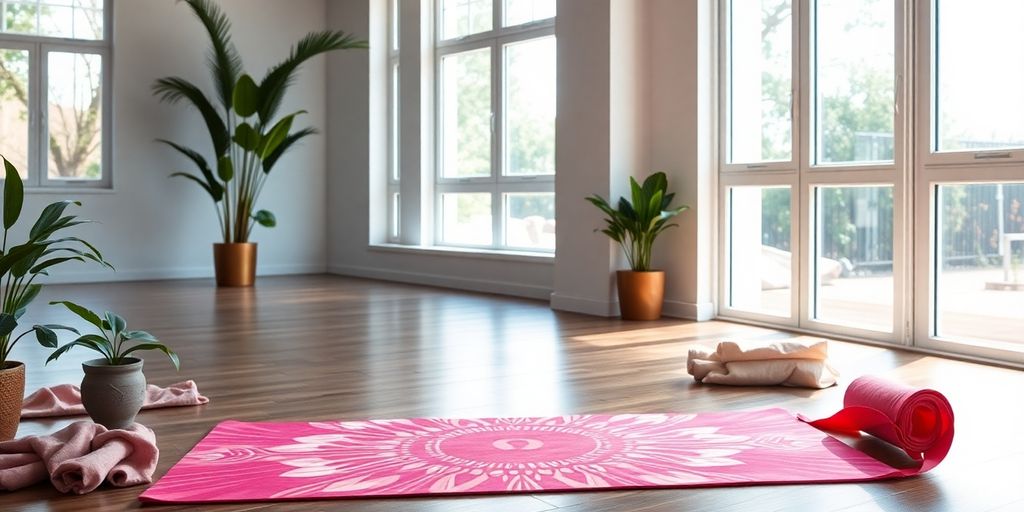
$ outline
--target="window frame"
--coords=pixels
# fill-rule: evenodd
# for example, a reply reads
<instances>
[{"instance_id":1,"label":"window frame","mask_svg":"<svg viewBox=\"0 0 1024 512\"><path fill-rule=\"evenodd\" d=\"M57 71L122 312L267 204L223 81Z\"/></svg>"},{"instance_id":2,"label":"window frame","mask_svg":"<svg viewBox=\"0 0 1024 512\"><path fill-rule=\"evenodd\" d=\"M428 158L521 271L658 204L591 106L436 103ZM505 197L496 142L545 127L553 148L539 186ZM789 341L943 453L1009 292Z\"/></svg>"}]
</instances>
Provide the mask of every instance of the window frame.
<instances>
[{"instance_id":1,"label":"window frame","mask_svg":"<svg viewBox=\"0 0 1024 512\"><path fill-rule=\"evenodd\" d=\"M399 0L389 0L387 6L388 49L387 54L387 146L386 194L387 223L385 240L390 243L399 243L401 239L401 203L400 199L401 179L401 108L400 81L401 31L399 11Z\"/></svg>"},{"instance_id":2,"label":"window frame","mask_svg":"<svg viewBox=\"0 0 1024 512\"><path fill-rule=\"evenodd\" d=\"M934 32L936 27L934 13L938 0L921 2L917 15L916 46L927 54L917 60L916 75L923 78L917 90L916 105L916 125L922 128L916 133L914 198L915 218L922 220L914 234L914 275L915 289L927 291L916 294L913 298L915 345L927 350L958 354L989 361L1024 365L1024 349L1014 350L1001 347L1003 343L996 341L957 339L940 335L937 331L939 282L940 220L940 205L939 186L954 184L987 184L1024 181L1024 148L977 152L967 151L937 152L934 146L936 137L934 121L936 117L935 91L936 83L935 65L937 41ZM978 158L978 154L1007 153L1009 157L996 159Z\"/></svg>"},{"instance_id":3,"label":"window frame","mask_svg":"<svg viewBox=\"0 0 1024 512\"><path fill-rule=\"evenodd\" d=\"M27 176L24 181L26 192L46 192L56 190L113 190L112 168L113 128L112 103L113 93L112 64L111 60L113 36L113 0L103 0L103 38L96 40L77 39L14 33L0 31L0 48L29 49L29 132ZM48 114L48 56L50 52L92 54L101 56L101 112L100 127L101 179L54 179L49 177L49 149L45 142L49 137Z\"/></svg>"},{"instance_id":4,"label":"window frame","mask_svg":"<svg viewBox=\"0 0 1024 512\"><path fill-rule=\"evenodd\" d=\"M492 30L455 38L441 39L442 0L435 0L433 9L434 23L434 135L433 139L434 155L433 190L434 246L464 248L486 251L505 251L550 254L555 250L511 246L506 244L505 206L507 193L554 193L555 173L518 176L504 174L504 143L506 118L504 114L505 96L505 57L507 45L556 36L555 21L557 16L508 27L503 26L504 0L492 0ZM490 48L491 126L490 176L452 178L443 176L443 130L442 99L443 61L444 57L481 49ZM489 193L491 197L491 244L475 245L446 242L443 237L443 206L442 195L454 193Z\"/></svg>"},{"instance_id":5,"label":"window frame","mask_svg":"<svg viewBox=\"0 0 1024 512\"><path fill-rule=\"evenodd\" d=\"M792 0L792 21L793 88L792 92L793 150L792 162L729 163L730 83L731 1L720 2L720 25L719 92L719 143L718 176L719 198L718 317L792 328L896 345L910 345L909 279L906 271L910 255L910 237L906 232L911 225L910 180L907 145L910 132L910 118L903 104L910 85L906 79L911 45L907 39L910 1L894 0L894 104L893 108L894 158L892 162L816 163L816 91L814 87L816 0ZM815 201L816 188L828 186L850 187L871 185L892 186L894 198L893 217L893 331L887 332L823 321L815 317L816 281L814 260L816 253L815 218L819 209ZM731 308L729 208L728 197L730 188L744 186L789 186L791 191L792 280L790 284L792 305L789 318Z\"/></svg>"}]
</instances>

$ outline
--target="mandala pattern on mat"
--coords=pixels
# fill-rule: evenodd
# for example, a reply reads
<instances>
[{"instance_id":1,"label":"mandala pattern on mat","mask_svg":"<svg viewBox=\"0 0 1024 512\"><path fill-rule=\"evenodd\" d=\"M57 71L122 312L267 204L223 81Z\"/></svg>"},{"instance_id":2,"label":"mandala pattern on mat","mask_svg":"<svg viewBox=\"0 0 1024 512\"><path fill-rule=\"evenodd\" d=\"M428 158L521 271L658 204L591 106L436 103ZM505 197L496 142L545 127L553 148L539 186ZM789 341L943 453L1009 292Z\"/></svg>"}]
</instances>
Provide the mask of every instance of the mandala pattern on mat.
<instances>
[{"instance_id":1,"label":"mandala pattern on mat","mask_svg":"<svg viewBox=\"0 0 1024 512\"><path fill-rule=\"evenodd\" d=\"M796 420L786 411L776 409L741 413L581 415L541 418L415 419L296 423L222 423L142 498L151 501L225 501L338 497L557 491L563 490L723 485L752 482L820 481L867 477L882 470L880 464Z\"/></svg>"}]
</instances>

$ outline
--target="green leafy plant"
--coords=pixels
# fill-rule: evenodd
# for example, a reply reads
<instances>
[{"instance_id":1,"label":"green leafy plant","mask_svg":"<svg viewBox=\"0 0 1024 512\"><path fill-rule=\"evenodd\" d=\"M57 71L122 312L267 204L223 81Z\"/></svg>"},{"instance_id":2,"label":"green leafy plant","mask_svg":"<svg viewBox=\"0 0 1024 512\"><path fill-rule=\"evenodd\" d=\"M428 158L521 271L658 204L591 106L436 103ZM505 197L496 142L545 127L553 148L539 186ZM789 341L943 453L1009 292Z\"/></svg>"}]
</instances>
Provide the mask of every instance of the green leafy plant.
<instances>
[{"instance_id":1,"label":"green leafy plant","mask_svg":"<svg viewBox=\"0 0 1024 512\"><path fill-rule=\"evenodd\" d=\"M100 334L85 334L58 348L48 358L46 363L55 360L75 346L79 346L99 352L109 365L119 365L127 363L126 359L135 351L158 350L167 355L177 370L180 366L178 355L147 331L127 331L127 322L123 317L111 312L105 312L102 318L96 313L82 306L69 301L53 301L51 305L60 304L98 329ZM71 328L65 327L66 330L78 332ZM55 343L50 347L56 347Z\"/></svg>"},{"instance_id":2,"label":"green leafy plant","mask_svg":"<svg viewBox=\"0 0 1024 512\"><path fill-rule=\"evenodd\" d=\"M230 20L211 0L185 0L209 34L211 47L208 63L220 108L216 107L199 87L180 77L160 78L152 88L162 101L173 104L185 101L197 109L205 122L212 143L213 157L210 164L202 153L168 140L159 140L185 156L194 163L199 173L176 172L170 175L193 181L206 191L213 200L224 242L246 243L255 224L267 227L276 227L276 217L269 210L254 210L269 175L281 157L301 140L317 132L311 127L293 130L294 119L306 111L294 112L275 120L279 107L301 64L319 54L335 50L368 48L368 44L340 31L321 31L308 34L295 45L285 60L269 69L259 84L243 70L242 60L231 40Z\"/></svg>"},{"instance_id":3,"label":"green leafy plant","mask_svg":"<svg viewBox=\"0 0 1024 512\"><path fill-rule=\"evenodd\" d=\"M677 225L669 223L670 219L688 209L688 206L671 207L675 194L667 192L668 185L665 173L658 172L647 177L641 186L634 178L630 178L632 203L624 197L619 198L617 208L612 207L605 199L596 194L585 198L608 216L604 219L607 225L604 229L596 229L621 245L632 271L649 271L653 244L656 238L667 229Z\"/></svg>"},{"instance_id":4,"label":"green leafy plant","mask_svg":"<svg viewBox=\"0 0 1024 512\"><path fill-rule=\"evenodd\" d=\"M27 334L34 332L39 343L45 346L55 346L57 338L54 330L74 330L58 325L33 325L31 329L13 338L19 320L29 305L40 293L42 285L34 282L39 275L48 275L48 269L69 261L92 261L113 269L102 257L99 251L85 240L71 236L54 237L57 232L91 221L78 219L75 215L65 215L65 210L71 205L81 205L76 201L59 201L45 207L29 231L28 240L18 245L9 246L9 234L20 218L24 201L24 186L18 171L12 163L0 156L3 162L5 177L3 192L3 239L0 248L0 351L0 367L4 366L16 343Z\"/></svg>"}]
</instances>

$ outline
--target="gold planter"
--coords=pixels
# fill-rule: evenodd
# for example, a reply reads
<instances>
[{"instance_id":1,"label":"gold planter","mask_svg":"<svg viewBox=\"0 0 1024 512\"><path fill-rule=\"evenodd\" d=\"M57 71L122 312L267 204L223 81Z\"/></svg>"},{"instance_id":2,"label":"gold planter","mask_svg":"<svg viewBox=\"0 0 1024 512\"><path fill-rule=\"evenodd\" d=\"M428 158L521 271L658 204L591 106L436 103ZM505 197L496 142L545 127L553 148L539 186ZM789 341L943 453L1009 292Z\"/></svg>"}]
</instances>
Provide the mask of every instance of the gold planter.
<instances>
[{"instance_id":1,"label":"gold planter","mask_svg":"<svg viewBox=\"0 0 1024 512\"><path fill-rule=\"evenodd\" d=\"M256 274L257 243L214 243L213 247L216 282L218 286L241 287L254 286Z\"/></svg>"},{"instance_id":2,"label":"gold planter","mask_svg":"<svg viewBox=\"0 0 1024 512\"><path fill-rule=\"evenodd\" d=\"M660 318L663 305L665 276L664 271L639 271L617 271L617 279L619 302L622 320L655 320Z\"/></svg>"},{"instance_id":3,"label":"gold planter","mask_svg":"<svg viewBox=\"0 0 1024 512\"><path fill-rule=\"evenodd\" d=\"M13 439L18 429L25 387L25 364L15 361L7 361L0 369L0 441L5 441Z\"/></svg>"}]
</instances>

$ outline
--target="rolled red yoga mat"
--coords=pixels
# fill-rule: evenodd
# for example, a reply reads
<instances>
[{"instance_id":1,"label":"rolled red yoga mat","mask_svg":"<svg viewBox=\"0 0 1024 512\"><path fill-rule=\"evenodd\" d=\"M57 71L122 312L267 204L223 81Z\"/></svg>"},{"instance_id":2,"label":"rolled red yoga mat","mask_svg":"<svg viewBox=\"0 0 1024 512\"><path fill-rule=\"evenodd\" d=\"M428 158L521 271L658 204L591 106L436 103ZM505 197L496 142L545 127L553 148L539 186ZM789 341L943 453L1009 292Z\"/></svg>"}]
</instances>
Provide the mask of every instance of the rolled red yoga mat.
<instances>
[{"instance_id":1,"label":"rolled red yoga mat","mask_svg":"<svg viewBox=\"0 0 1024 512\"><path fill-rule=\"evenodd\" d=\"M949 451L954 433L954 418L952 409L947 399L939 392L929 389L917 389L895 382L875 377L865 376L856 379L849 385L844 398L844 408L831 417L814 421L803 420L821 430L850 434L864 432L884 440L902 449L915 460L922 462L920 468L903 470L909 475L927 471L939 463Z\"/></svg>"}]
</instances>

